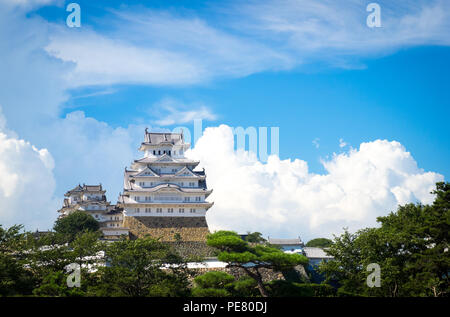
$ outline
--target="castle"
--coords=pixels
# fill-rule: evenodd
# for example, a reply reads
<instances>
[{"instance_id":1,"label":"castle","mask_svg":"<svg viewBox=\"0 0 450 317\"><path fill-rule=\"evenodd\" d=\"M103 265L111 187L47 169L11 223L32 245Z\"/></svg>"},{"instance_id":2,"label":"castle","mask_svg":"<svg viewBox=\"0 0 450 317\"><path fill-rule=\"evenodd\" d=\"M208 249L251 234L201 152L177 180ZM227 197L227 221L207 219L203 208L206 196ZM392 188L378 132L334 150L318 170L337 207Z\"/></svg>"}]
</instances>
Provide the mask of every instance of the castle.
<instances>
[{"instance_id":1,"label":"castle","mask_svg":"<svg viewBox=\"0 0 450 317\"><path fill-rule=\"evenodd\" d=\"M116 205L111 205L106 199L105 192L100 185L79 185L65 194L64 205L59 211L61 218L76 210L87 212L98 220L105 239L115 240L125 235L133 239L149 235L162 241L205 241L209 231L205 216L207 211L214 204L206 201L212 191L207 188L205 171L195 170L199 163L184 156L185 151L190 148L190 144L184 142L183 133L157 133L149 132L146 128L144 140L139 148L144 154L142 158L133 161L129 169L125 167L124 176L124 187Z\"/></svg>"}]
</instances>

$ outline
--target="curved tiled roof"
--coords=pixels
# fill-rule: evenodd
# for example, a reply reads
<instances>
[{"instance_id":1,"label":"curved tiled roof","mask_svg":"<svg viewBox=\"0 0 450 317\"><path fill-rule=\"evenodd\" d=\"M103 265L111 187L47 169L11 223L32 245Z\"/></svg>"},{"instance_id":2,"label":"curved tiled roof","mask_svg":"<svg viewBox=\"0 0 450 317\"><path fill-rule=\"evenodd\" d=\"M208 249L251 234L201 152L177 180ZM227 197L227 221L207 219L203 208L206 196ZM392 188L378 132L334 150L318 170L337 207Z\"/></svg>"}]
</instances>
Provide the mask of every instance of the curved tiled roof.
<instances>
[{"instance_id":1,"label":"curved tiled roof","mask_svg":"<svg viewBox=\"0 0 450 317\"><path fill-rule=\"evenodd\" d=\"M142 188L124 189L125 192L155 192L159 191L163 189L172 189L180 192L189 193L205 193L209 194L213 191L212 190L208 190L204 188L190 188L182 187L176 184L170 184L164 183L166 184L162 184L152 187L146 188L140 189Z\"/></svg>"}]
</instances>

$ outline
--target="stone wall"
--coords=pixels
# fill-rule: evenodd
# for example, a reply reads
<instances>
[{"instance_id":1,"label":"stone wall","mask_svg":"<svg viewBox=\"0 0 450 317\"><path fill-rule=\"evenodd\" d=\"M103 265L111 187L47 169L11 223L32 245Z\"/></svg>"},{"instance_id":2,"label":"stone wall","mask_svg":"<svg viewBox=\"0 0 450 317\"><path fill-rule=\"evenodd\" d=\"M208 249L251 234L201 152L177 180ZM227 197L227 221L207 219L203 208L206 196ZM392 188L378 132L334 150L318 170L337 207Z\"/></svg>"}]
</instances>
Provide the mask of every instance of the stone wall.
<instances>
[{"instance_id":1,"label":"stone wall","mask_svg":"<svg viewBox=\"0 0 450 317\"><path fill-rule=\"evenodd\" d=\"M177 241L174 236L178 233L182 241L206 241L206 236L209 232L205 217L156 217L152 216L146 217L141 217L125 216L124 219L123 226L129 228L130 236L131 239L141 238L145 236L150 236L154 238L158 238L162 241Z\"/></svg>"},{"instance_id":2,"label":"stone wall","mask_svg":"<svg viewBox=\"0 0 450 317\"><path fill-rule=\"evenodd\" d=\"M201 241L179 241L175 242L163 242L167 245L172 248L175 252L186 260L196 259L201 258L201 259L213 257L217 255L218 251L217 249L209 246L205 242Z\"/></svg>"}]
</instances>

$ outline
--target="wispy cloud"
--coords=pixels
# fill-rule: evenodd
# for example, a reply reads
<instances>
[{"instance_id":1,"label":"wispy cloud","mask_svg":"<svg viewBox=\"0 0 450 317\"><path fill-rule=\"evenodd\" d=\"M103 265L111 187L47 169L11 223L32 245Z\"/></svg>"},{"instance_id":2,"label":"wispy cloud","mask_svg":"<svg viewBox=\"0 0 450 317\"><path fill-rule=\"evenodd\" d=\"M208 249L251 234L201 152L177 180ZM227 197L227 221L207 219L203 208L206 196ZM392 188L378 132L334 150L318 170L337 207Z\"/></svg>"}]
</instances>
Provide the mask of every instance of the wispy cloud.
<instances>
[{"instance_id":1,"label":"wispy cloud","mask_svg":"<svg viewBox=\"0 0 450 317\"><path fill-rule=\"evenodd\" d=\"M320 146L319 142L320 140L319 138L315 138L312 142L313 145L318 149Z\"/></svg>"},{"instance_id":2,"label":"wispy cloud","mask_svg":"<svg viewBox=\"0 0 450 317\"><path fill-rule=\"evenodd\" d=\"M142 8L126 8L119 11L109 10L109 14L99 19L95 29L84 26L77 32L64 28L52 28L51 42L47 47L48 54L74 64L74 68L67 78L70 86L96 85L122 83L133 83L155 85L186 85L204 83L220 77L240 77L260 72L295 69L304 64L318 62L344 68L361 67L361 59L388 54L401 48L422 45L450 45L450 2L441 0L420 0L376 1L381 5L382 28L369 28L366 24L366 1L356 0L339 1L325 0L320 1L294 0L232 2L224 9L221 5L219 18L213 19L200 11L195 14L185 12L181 9L166 11Z\"/></svg>"},{"instance_id":3,"label":"wispy cloud","mask_svg":"<svg viewBox=\"0 0 450 317\"><path fill-rule=\"evenodd\" d=\"M181 124L191 122L197 119L204 120L209 120L211 121L216 119L217 115L212 112L208 107L200 103L196 103L186 104L172 98L164 98L164 99L155 104L151 109L151 114L158 114L158 119L154 122L158 125L165 126L177 124Z\"/></svg>"},{"instance_id":4,"label":"wispy cloud","mask_svg":"<svg viewBox=\"0 0 450 317\"><path fill-rule=\"evenodd\" d=\"M339 147L341 148L345 148L343 147L347 146L347 144L341 137L339 140Z\"/></svg>"}]
</instances>

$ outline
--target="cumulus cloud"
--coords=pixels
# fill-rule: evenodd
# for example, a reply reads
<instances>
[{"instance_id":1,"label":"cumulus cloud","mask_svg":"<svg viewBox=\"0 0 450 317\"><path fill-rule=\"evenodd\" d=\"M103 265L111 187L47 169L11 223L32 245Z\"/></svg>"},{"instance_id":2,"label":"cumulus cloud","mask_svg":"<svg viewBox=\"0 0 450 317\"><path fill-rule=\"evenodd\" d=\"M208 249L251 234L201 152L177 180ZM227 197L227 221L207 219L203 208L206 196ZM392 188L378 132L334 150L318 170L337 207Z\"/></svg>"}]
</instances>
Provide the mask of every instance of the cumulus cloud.
<instances>
[{"instance_id":1,"label":"cumulus cloud","mask_svg":"<svg viewBox=\"0 0 450 317\"><path fill-rule=\"evenodd\" d=\"M47 128L42 128L39 132L50 148L57 164L54 171L58 187L58 194L73 187L79 183L95 184L102 183L107 192L108 199L115 203L118 193L122 190L123 180L123 169L128 165L138 156L138 146L143 139L144 125L130 125L126 127L114 127L104 122L88 117L80 110L67 114L64 118L53 121Z\"/></svg>"},{"instance_id":2,"label":"cumulus cloud","mask_svg":"<svg viewBox=\"0 0 450 317\"><path fill-rule=\"evenodd\" d=\"M266 164L261 163L253 153L240 150L234 151L232 129L224 124L216 128L207 128L195 147L186 154L193 158L200 159L201 165L206 168L208 185L214 189L210 199L216 203L206 216L212 229L232 229L240 232L259 231L266 235L282 237L302 236L304 239L341 233L343 226L354 230L364 227L376 225L376 218L395 210L399 204L410 202L431 203L433 198L430 192L435 187L435 182L443 180L443 176L433 172L426 172L419 168L410 153L397 141L378 140L361 144L359 148L337 155L322 163L327 173L317 174L309 172L307 162L299 159L291 160L280 160L277 156L271 155Z\"/></svg>"},{"instance_id":3,"label":"cumulus cloud","mask_svg":"<svg viewBox=\"0 0 450 317\"><path fill-rule=\"evenodd\" d=\"M14 224L27 224L27 229L45 229L50 228L55 218L57 206L57 201L54 196L55 186L55 180L53 174L54 162L52 157L47 149L38 149L30 143L7 134L4 130L5 125L3 123L3 129L0 125L0 224L10 226ZM0 121L6 122L0 112Z\"/></svg>"}]
</instances>

